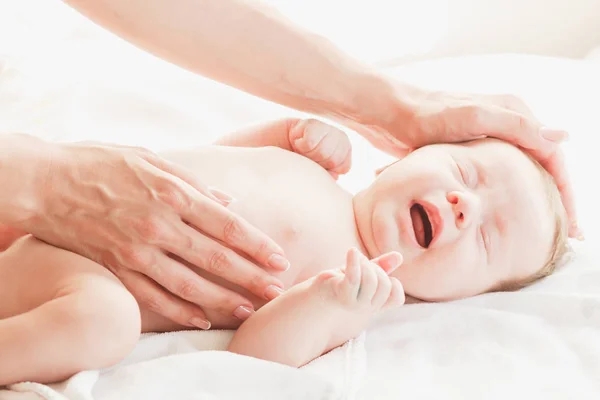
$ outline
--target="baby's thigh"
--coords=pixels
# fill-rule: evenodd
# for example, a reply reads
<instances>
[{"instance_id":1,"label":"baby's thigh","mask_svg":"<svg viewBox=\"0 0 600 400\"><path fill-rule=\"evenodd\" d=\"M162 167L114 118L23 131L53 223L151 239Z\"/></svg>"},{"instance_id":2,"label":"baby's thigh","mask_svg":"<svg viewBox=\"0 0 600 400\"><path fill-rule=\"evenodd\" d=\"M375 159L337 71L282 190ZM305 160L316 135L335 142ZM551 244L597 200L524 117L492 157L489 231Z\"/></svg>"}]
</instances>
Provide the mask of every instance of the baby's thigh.
<instances>
[{"instance_id":1,"label":"baby's thigh","mask_svg":"<svg viewBox=\"0 0 600 400\"><path fill-rule=\"evenodd\" d=\"M4 383L25 380L48 382L64 379L82 370L103 368L115 364L126 356L136 344L140 333L140 313L136 300L108 270L90 260L65 250L54 247L28 236L18 240L6 251L0 254L0 354L0 386Z\"/></svg>"},{"instance_id":2,"label":"baby's thigh","mask_svg":"<svg viewBox=\"0 0 600 400\"><path fill-rule=\"evenodd\" d=\"M47 244L29 235L14 242L10 248L0 254L0 319L6 318L27 312L53 299L81 291L89 293L88 301L102 303L104 297L109 297L115 296L130 305L123 304L124 309L131 312L131 308L134 304L138 315L137 305L132 297L113 274L98 264L77 254ZM112 302L110 298L100 307L106 307ZM110 311L119 312L121 308ZM97 306L90 303L90 307Z\"/></svg>"}]
</instances>

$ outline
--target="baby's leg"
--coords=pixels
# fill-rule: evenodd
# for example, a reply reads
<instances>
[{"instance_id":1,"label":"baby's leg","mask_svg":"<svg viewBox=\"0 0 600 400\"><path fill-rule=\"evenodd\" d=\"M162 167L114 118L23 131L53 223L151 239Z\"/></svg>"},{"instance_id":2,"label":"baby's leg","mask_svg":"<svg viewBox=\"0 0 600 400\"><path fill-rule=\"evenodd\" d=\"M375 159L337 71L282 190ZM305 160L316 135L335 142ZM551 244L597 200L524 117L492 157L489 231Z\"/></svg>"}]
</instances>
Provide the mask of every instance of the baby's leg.
<instances>
[{"instance_id":1,"label":"baby's leg","mask_svg":"<svg viewBox=\"0 0 600 400\"><path fill-rule=\"evenodd\" d=\"M140 317L138 305L131 295L110 272L94 262L75 254L46 244L28 236L17 241L6 251L0 254L0 386L27 380L46 383L65 379L82 370L103 368L118 362L129 353L139 337L140 329Z\"/></svg>"}]
</instances>

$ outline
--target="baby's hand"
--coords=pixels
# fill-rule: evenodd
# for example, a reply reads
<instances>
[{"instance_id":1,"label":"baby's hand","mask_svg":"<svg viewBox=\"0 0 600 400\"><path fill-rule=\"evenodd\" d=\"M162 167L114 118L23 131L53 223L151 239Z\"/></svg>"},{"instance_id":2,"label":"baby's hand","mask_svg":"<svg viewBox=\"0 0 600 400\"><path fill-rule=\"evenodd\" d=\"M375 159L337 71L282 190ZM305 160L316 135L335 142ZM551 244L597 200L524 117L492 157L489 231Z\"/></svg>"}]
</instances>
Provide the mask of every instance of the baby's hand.
<instances>
[{"instance_id":1,"label":"baby's hand","mask_svg":"<svg viewBox=\"0 0 600 400\"><path fill-rule=\"evenodd\" d=\"M342 270L331 270L325 271L316 276L313 287L318 290L321 297L330 303L352 312L353 316L364 314L369 317L385 307L403 304L405 299L403 288L399 280L388 275L402 263L402 256L398 253L389 253L374 260L370 261L356 249L351 249L347 255L346 269Z\"/></svg>"},{"instance_id":2,"label":"baby's hand","mask_svg":"<svg viewBox=\"0 0 600 400\"><path fill-rule=\"evenodd\" d=\"M329 332L328 350L336 347L357 336L367 327L370 320L378 311L390 306L403 305L405 298L403 288L399 280L387 276L401 264L402 258L399 253L389 253L371 261L354 249L348 252L345 270L330 270L322 272L314 278L310 288L315 296L319 301L319 313L326 316L326 323L322 323Z\"/></svg>"},{"instance_id":3,"label":"baby's hand","mask_svg":"<svg viewBox=\"0 0 600 400\"><path fill-rule=\"evenodd\" d=\"M346 134L339 129L314 119L306 119L298 122L289 130L289 140L294 151L314 161L324 167L336 180L339 175L347 173L350 169L351 165L351 144Z\"/></svg>"}]
</instances>

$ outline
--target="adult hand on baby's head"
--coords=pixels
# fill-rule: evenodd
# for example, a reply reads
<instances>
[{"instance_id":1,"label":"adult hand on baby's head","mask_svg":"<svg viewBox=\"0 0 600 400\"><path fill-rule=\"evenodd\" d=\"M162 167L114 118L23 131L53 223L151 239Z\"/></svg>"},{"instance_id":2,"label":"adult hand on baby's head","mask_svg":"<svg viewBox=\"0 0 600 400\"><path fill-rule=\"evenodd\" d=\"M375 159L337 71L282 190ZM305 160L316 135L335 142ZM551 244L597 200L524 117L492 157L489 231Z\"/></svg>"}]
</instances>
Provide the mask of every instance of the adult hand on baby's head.
<instances>
[{"instance_id":1,"label":"adult hand on baby's head","mask_svg":"<svg viewBox=\"0 0 600 400\"><path fill-rule=\"evenodd\" d=\"M489 137L493 137L507 141L523 149L533 156L554 178L558 187L571 224L569 234L573 237L582 235L576 225L576 215L572 190L561 150L558 145L569 136L565 131L549 129L543 126L523 101L513 95L483 95L441 92L430 92L416 88L404 86L397 82L392 81L389 85L391 95L388 105L379 116L363 121L369 127L360 132L375 145L384 151L401 156L408 154L411 150L430 144L460 142Z\"/></svg>"},{"instance_id":2,"label":"adult hand on baby's head","mask_svg":"<svg viewBox=\"0 0 600 400\"><path fill-rule=\"evenodd\" d=\"M352 158L351 150L351 144L347 135L339 129L315 119L297 120L294 126L289 129L289 140L292 148L295 152L304 156L316 162L324 168L336 179L350 170Z\"/></svg>"},{"instance_id":3,"label":"adult hand on baby's head","mask_svg":"<svg viewBox=\"0 0 600 400\"><path fill-rule=\"evenodd\" d=\"M51 244L76 252L107 267L121 280L143 306L182 325L207 329L210 325L201 307L246 319L253 308L251 302L234 292L219 286L201 277L184 263L199 267L247 289L258 296L267 297L266 290L272 285L281 287L282 283L255 264L282 270L289 266L280 247L264 234L225 208L231 199L219 191L208 188L186 171L143 149L96 144L48 145L50 154L48 165L41 167L33 200L38 204L33 216L18 227ZM244 253L252 263L235 252Z\"/></svg>"}]
</instances>

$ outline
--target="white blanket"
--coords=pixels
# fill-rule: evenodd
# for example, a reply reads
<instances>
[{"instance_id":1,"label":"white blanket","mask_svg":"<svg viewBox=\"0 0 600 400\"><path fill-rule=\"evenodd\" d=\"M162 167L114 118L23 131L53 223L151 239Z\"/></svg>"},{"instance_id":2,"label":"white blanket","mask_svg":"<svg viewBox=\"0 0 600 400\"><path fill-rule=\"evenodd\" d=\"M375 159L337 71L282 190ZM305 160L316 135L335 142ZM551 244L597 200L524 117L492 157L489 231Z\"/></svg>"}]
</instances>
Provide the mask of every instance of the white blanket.
<instances>
[{"instance_id":1,"label":"white blanket","mask_svg":"<svg viewBox=\"0 0 600 400\"><path fill-rule=\"evenodd\" d=\"M366 362L363 335L319 358L299 370L278 364L232 354L224 351L232 336L232 331L187 332L144 335L132 353L117 366L101 371L88 371L80 373L63 383L47 386L34 383L24 383L12 385L9 391L0 391L0 399L36 400L40 397L49 400L107 400L138 399L142 400L185 399L321 399L325 400L354 399L365 373Z\"/></svg>"},{"instance_id":2,"label":"white blanket","mask_svg":"<svg viewBox=\"0 0 600 400\"><path fill-rule=\"evenodd\" d=\"M363 362L348 361L364 348L359 343L300 371L223 352L190 352L198 347L204 333L183 333L145 337L129 359L111 371L84 373L56 389L74 399L177 398L189 399L270 398L349 398L357 391L358 399L496 399L517 398L540 399L599 399L600 395L600 259L598 252L600 215L597 205L598 137L600 122L597 117L600 103L600 76L597 63L521 56L489 56L419 63L389 71L407 80L434 88L520 94L544 123L568 129L573 139L564 147L577 195L581 222L586 232L587 242L574 245L576 258L547 280L515 294L490 294L454 303L408 306L378 319L366 334L366 374L360 380ZM0 130L26 131L57 140L101 140L146 146L156 150L210 142L218 134L252 122L289 115L289 111L203 80L156 60L96 30L77 18L72 26L66 23L42 27L29 33L29 47L1 47L14 32L4 32L0 23L0 51L9 61L0 67ZM372 179L372 170L390 160L353 135L355 169L340 181L351 191L362 187ZM29 399L32 395L13 391L2 391L0 399ZM31 386L17 386L18 390L44 390Z\"/></svg>"}]
</instances>

